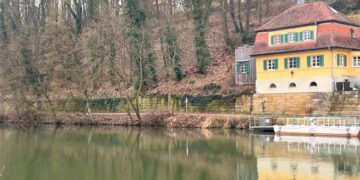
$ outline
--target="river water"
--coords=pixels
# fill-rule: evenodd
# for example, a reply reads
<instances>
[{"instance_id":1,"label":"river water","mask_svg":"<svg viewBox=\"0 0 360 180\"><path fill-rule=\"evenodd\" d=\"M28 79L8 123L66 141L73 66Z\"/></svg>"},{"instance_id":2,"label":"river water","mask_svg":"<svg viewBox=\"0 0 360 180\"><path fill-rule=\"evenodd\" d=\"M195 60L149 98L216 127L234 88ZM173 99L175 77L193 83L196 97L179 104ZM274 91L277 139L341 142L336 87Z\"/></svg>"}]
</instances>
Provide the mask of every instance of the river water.
<instances>
[{"instance_id":1,"label":"river water","mask_svg":"<svg viewBox=\"0 0 360 180\"><path fill-rule=\"evenodd\" d=\"M307 137L293 137L289 136L275 137L271 135L255 135L244 131L187 129L127 128L113 128L108 127L94 128L80 128L76 127L56 128L18 128L0 127L0 180L140 180L241 180L264 179L275 180L303 179L307 180L314 179L324 180L331 179L360 179L360 146L359 139Z\"/></svg>"}]
</instances>

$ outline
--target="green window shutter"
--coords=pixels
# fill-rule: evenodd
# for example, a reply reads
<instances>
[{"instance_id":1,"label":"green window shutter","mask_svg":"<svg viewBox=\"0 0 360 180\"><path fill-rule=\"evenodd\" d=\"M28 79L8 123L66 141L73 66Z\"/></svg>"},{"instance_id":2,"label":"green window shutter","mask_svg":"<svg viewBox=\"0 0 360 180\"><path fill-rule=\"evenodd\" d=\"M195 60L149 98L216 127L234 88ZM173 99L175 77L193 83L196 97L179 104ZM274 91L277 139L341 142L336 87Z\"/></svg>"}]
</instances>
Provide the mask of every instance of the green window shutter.
<instances>
[{"instance_id":1,"label":"green window shutter","mask_svg":"<svg viewBox=\"0 0 360 180\"><path fill-rule=\"evenodd\" d=\"M263 63L263 70L266 71L267 71L267 60L264 60Z\"/></svg>"},{"instance_id":2,"label":"green window shutter","mask_svg":"<svg viewBox=\"0 0 360 180\"><path fill-rule=\"evenodd\" d=\"M299 37L299 33L294 33L295 35L295 42L298 42L299 40L298 41Z\"/></svg>"},{"instance_id":3,"label":"green window shutter","mask_svg":"<svg viewBox=\"0 0 360 180\"><path fill-rule=\"evenodd\" d=\"M284 37L285 41L283 42L288 43L288 34L285 34Z\"/></svg>"},{"instance_id":4,"label":"green window shutter","mask_svg":"<svg viewBox=\"0 0 360 180\"><path fill-rule=\"evenodd\" d=\"M249 73L250 71L250 63L246 63L246 72Z\"/></svg>"},{"instance_id":5,"label":"green window shutter","mask_svg":"<svg viewBox=\"0 0 360 180\"><path fill-rule=\"evenodd\" d=\"M279 69L278 68L278 59L274 59L274 62L275 70Z\"/></svg>"},{"instance_id":6,"label":"green window shutter","mask_svg":"<svg viewBox=\"0 0 360 180\"><path fill-rule=\"evenodd\" d=\"M312 40L314 40L314 31L310 31L311 39Z\"/></svg>"},{"instance_id":7,"label":"green window shutter","mask_svg":"<svg viewBox=\"0 0 360 180\"><path fill-rule=\"evenodd\" d=\"M347 67L347 57L348 56L344 55L344 67Z\"/></svg>"},{"instance_id":8,"label":"green window shutter","mask_svg":"<svg viewBox=\"0 0 360 180\"><path fill-rule=\"evenodd\" d=\"M340 55L338 53L337 58L337 66L340 66Z\"/></svg>"},{"instance_id":9,"label":"green window shutter","mask_svg":"<svg viewBox=\"0 0 360 180\"><path fill-rule=\"evenodd\" d=\"M237 68L236 67L237 70L237 74L240 74L241 66L241 64L239 63L236 64Z\"/></svg>"},{"instance_id":10,"label":"green window shutter","mask_svg":"<svg viewBox=\"0 0 360 180\"><path fill-rule=\"evenodd\" d=\"M280 44L283 44L284 40L284 35L279 35L280 37Z\"/></svg>"},{"instance_id":11,"label":"green window shutter","mask_svg":"<svg viewBox=\"0 0 360 180\"><path fill-rule=\"evenodd\" d=\"M288 69L288 58L285 58L284 61L284 69Z\"/></svg>"},{"instance_id":12,"label":"green window shutter","mask_svg":"<svg viewBox=\"0 0 360 180\"><path fill-rule=\"evenodd\" d=\"M271 45L274 45L275 43L275 37L273 36L271 36Z\"/></svg>"},{"instance_id":13,"label":"green window shutter","mask_svg":"<svg viewBox=\"0 0 360 180\"><path fill-rule=\"evenodd\" d=\"M320 55L320 67L324 67L324 56L322 55Z\"/></svg>"},{"instance_id":14,"label":"green window shutter","mask_svg":"<svg viewBox=\"0 0 360 180\"><path fill-rule=\"evenodd\" d=\"M307 67L311 67L311 56L307 56Z\"/></svg>"},{"instance_id":15,"label":"green window shutter","mask_svg":"<svg viewBox=\"0 0 360 180\"><path fill-rule=\"evenodd\" d=\"M297 57L296 60L297 68L300 68L300 57Z\"/></svg>"},{"instance_id":16,"label":"green window shutter","mask_svg":"<svg viewBox=\"0 0 360 180\"><path fill-rule=\"evenodd\" d=\"M303 41L303 32L300 32L299 35L299 41Z\"/></svg>"}]
</instances>

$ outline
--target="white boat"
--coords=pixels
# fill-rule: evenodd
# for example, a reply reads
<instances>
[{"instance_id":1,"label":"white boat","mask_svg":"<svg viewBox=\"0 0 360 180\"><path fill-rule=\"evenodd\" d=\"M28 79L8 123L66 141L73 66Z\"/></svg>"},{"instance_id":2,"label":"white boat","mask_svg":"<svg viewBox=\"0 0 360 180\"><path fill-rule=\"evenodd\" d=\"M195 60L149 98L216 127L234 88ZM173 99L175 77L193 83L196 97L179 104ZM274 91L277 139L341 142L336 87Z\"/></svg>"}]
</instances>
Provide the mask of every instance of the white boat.
<instances>
[{"instance_id":1,"label":"white boat","mask_svg":"<svg viewBox=\"0 0 360 180\"><path fill-rule=\"evenodd\" d=\"M359 120L355 117L305 117L303 118L286 118L284 122L280 125L274 125L274 132L279 135L298 135L319 136L327 136L350 137L359 137L360 131Z\"/></svg>"}]
</instances>

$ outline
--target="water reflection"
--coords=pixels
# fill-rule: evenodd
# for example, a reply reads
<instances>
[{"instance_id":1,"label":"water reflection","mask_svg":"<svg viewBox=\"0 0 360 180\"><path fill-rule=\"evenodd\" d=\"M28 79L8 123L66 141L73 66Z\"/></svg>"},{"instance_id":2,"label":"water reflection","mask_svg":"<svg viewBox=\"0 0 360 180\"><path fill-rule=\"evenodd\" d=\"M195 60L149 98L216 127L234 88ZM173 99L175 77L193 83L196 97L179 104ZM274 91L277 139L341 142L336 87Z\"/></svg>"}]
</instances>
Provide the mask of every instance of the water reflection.
<instances>
[{"instance_id":1,"label":"water reflection","mask_svg":"<svg viewBox=\"0 0 360 180\"><path fill-rule=\"evenodd\" d=\"M151 180L160 179L158 180L219 179L249 180L256 179L358 179L360 175L360 166L358 146L360 140L336 139L329 140L323 139L307 139L303 137L275 137L271 135L251 135L244 131L216 130L201 130L133 128L71 128L58 129L51 128L39 129L0 128L0 179L13 180L55 180L59 179L96 180L100 179Z\"/></svg>"},{"instance_id":2,"label":"water reflection","mask_svg":"<svg viewBox=\"0 0 360 180\"><path fill-rule=\"evenodd\" d=\"M312 137L290 136L275 136L272 142L266 144L265 148L258 151L263 154L261 156L257 156L259 179L360 179L360 166L359 147L360 143L359 139L336 138L330 137ZM257 139L264 139L260 137Z\"/></svg>"}]
</instances>

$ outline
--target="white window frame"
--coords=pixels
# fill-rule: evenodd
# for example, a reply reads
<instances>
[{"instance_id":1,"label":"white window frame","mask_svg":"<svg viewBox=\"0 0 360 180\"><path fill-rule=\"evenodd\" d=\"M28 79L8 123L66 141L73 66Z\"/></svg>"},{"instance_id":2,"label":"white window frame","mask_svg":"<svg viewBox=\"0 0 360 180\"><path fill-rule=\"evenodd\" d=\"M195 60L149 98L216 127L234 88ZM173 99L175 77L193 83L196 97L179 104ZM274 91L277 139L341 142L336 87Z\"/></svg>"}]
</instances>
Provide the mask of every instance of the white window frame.
<instances>
[{"instance_id":1,"label":"white window frame","mask_svg":"<svg viewBox=\"0 0 360 180\"><path fill-rule=\"evenodd\" d=\"M243 74L247 73L247 64L245 63L241 63L240 66L240 73Z\"/></svg>"},{"instance_id":2,"label":"white window frame","mask_svg":"<svg viewBox=\"0 0 360 180\"><path fill-rule=\"evenodd\" d=\"M311 31L304 31L303 34L303 41L308 41L312 40L311 37Z\"/></svg>"},{"instance_id":3,"label":"white window frame","mask_svg":"<svg viewBox=\"0 0 360 180\"><path fill-rule=\"evenodd\" d=\"M296 37L295 33L288 33L288 43L292 43L296 42Z\"/></svg>"},{"instance_id":4,"label":"white window frame","mask_svg":"<svg viewBox=\"0 0 360 180\"><path fill-rule=\"evenodd\" d=\"M293 69L300 67L299 66L297 63L297 58L295 57L290 57L292 58L288 58L288 60L287 64L288 68Z\"/></svg>"},{"instance_id":5,"label":"white window frame","mask_svg":"<svg viewBox=\"0 0 360 180\"><path fill-rule=\"evenodd\" d=\"M278 45L281 44L281 35L274 35L274 45Z\"/></svg>"},{"instance_id":6,"label":"white window frame","mask_svg":"<svg viewBox=\"0 0 360 180\"><path fill-rule=\"evenodd\" d=\"M311 56L311 67L320 67L320 55L314 55L316 56Z\"/></svg>"},{"instance_id":7,"label":"white window frame","mask_svg":"<svg viewBox=\"0 0 360 180\"><path fill-rule=\"evenodd\" d=\"M344 64L345 59L345 55L341 54L339 54L339 59L341 59L337 62L339 62L338 67L345 67Z\"/></svg>"},{"instance_id":8,"label":"white window frame","mask_svg":"<svg viewBox=\"0 0 360 180\"><path fill-rule=\"evenodd\" d=\"M270 59L272 60L266 60L267 64L267 70L275 70L275 59Z\"/></svg>"},{"instance_id":9,"label":"white window frame","mask_svg":"<svg viewBox=\"0 0 360 180\"><path fill-rule=\"evenodd\" d=\"M353 56L353 61L352 66L355 67L360 68L360 56Z\"/></svg>"}]
</instances>

